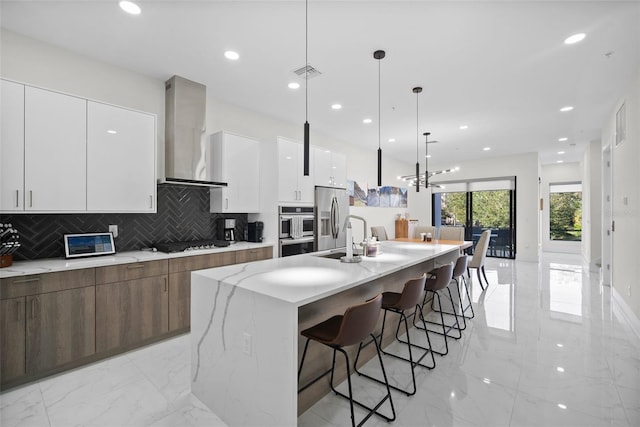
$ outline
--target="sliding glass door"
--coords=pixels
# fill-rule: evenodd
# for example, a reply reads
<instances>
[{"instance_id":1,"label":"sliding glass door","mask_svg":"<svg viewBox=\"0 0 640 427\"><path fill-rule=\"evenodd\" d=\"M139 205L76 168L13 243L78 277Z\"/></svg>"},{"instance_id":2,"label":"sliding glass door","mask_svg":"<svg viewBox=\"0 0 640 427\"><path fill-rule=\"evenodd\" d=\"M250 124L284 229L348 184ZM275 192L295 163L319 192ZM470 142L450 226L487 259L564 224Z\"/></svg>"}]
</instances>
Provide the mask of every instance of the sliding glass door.
<instances>
[{"instance_id":1,"label":"sliding glass door","mask_svg":"<svg viewBox=\"0 0 640 427\"><path fill-rule=\"evenodd\" d=\"M439 188L435 188L432 201L433 210L432 214L433 224L438 227L442 225L451 226L465 226L465 240L473 241L474 247L484 230L491 230L491 236L487 255L493 257L515 259L515 178L512 180L505 180L457 183L448 183Z\"/></svg>"}]
</instances>

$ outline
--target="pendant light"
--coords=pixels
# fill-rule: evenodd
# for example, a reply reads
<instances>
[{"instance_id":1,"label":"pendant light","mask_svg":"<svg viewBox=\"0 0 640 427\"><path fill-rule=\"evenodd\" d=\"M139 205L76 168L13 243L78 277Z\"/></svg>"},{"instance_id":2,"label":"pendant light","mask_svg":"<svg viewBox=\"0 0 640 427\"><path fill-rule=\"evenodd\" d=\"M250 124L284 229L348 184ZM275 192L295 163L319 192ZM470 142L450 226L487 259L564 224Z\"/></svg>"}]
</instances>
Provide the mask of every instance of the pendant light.
<instances>
[{"instance_id":1,"label":"pendant light","mask_svg":"<svg viewBox=\"0 0 640 427\"><path fill-rule=\"evenodd\" d=\"M420 192L420 183L419 148L419 109L418 96L422 91L422 87L414 87L412 91L416 94L416 173L415 180L416 192Z\"/></svg>"},{"instance_id":2,"label":"pendant light","mask_svg":"<svg viewBox=\"0 0 640 427\"><path fill-rule=\"evenodd\" d=\"M303 176L309 176L309 162L310 152L309 134L308 111L308 36L308 0L305 0L305 121L304 125L303 164Z\"/></svg>"},{"instance_id":3,"label":"pendant light","mask_svg":"<svg viewBox=\"0 0 640 427\"><path fill-rule=\"evenodd\" d=\"M381 50L378 50L373 53L374 60L375 58L378 62L378 127L378 153L377 161L378 159L377 168L377 183L378 187L382 186L382 161L381 138L381 83L380 64L381 60L385 57L385 51Z\"/></svg>"},{"instance_id":4,"label":"pendant light","mask_svg":"<svg viewBox=\"0 0 640 427\"><path fill-rule=\"evenodd\" d=\"M429 176L428 165L428 146L429 142L428 141L428 136L431 134L428 132L422 133L425 137L425 188L426 190L429 186L428 180Z\"/></svg>"}]
</instances>

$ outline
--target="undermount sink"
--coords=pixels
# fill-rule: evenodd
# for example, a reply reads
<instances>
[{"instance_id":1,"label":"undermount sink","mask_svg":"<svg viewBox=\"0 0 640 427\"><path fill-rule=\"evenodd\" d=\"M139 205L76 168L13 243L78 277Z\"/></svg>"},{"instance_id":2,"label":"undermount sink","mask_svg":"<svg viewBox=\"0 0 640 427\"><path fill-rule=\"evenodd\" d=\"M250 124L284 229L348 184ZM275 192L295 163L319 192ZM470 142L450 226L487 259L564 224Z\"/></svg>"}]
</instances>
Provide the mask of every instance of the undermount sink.
<instances>
[{"instance_id":1,"label":"undermount sink","mask_svg":"<svg viewBox=\"0 0 640 427\"><path fill-rule=\"evenodd\" d=\"M322 255L315 255L318 257L334 259L340 259L341 257L346 256L346 253L344 252L335 252L331 253Z\"/></svg>"}]
</instances>

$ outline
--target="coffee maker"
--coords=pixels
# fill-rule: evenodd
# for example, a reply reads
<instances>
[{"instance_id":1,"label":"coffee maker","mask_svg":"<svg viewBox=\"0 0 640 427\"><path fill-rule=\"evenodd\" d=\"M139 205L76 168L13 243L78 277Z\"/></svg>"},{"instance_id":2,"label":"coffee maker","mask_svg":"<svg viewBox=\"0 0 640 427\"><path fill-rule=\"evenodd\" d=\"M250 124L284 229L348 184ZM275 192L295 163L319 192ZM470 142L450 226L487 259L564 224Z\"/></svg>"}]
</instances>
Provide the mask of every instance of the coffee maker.
<instances>
[{"instance_id":1,"label":"coffee maker","mask_svg":"<svg viewBox=\"0 0 640 427\"><path fill-rule=\"evenodd\" d=\"M216 225L217 235L218 239L232 242L236 240L235 232L236 220L234 219L223 218L219 218Z\"/></svg>"}]
</instances>

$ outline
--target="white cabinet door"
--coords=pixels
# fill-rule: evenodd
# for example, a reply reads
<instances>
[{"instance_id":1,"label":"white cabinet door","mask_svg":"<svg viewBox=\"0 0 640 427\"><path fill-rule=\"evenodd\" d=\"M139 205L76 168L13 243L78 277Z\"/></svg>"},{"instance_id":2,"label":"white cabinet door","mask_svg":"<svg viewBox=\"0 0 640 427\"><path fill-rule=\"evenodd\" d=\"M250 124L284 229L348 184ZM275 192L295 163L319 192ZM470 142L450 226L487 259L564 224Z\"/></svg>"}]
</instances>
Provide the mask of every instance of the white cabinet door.
<instances>
[{"instance_id":1,"label":"white cabinet door","mask_svg":"<svg viewBox=\"0 0 640 427\"><path fill-rule=\"evenodd\" d=\"M346 188L346 156L340 153L325 149L321 147L314 147L314 172L315 184L319 186L335 187L340 188Z\"/></svg>"},{"instance_id":2,"label":"white cabinet door","mask_svg":"<svg viewBox=\"0 0 640 427\"><path fill-rule=\"evenodd\" d=\"M22 211L24 207L24 94L25 86L20 84L2 80L0 90L1 119L0 126L1 131L0 148L0 211Z\"/></svg>"},{"instance_id":3,"label":"white cabinet door","mask_svg":"<svg viewBox=\"0 0 640 427\"><path fill-rule=\"evenodd\" d=\"M331 156L331 169L333 182L333 186L340 188L346 188L347 175L346 164L346 155L332 151Z\"/></svg>"},{"instance_id":4,"label":"white cabinet door","mask_svg":"<svg viewBox=\"0 0 640 427\"><path fill-rule=\"evenodd\" d=\"M26 86L25 95L25 210L34 211L86 211L86 100L75 97Z\"/></svg>"},{"instance_id":5,"label":"white cabinet door","mask_svg":"<svg viewBox=\"0 0 640 427\"><path fill-rule=\"evenodd\" d=\"M154 115L148 114L100 103L88 101L87 124L87 210L97 212L156 212L156 175L155 170L156 160L155 153L156 141L155 134L156 124Z\"/></svg>"},{"instance_id":6,"label":"white cabinet door","mask_svg":"<svg viewBox=\"0 0 640 427\"><path fill-rule=\"evenodd\" d=\"M212 171L211 175L212 181L226 182L228 187L218 188L212 188L210 192L211 202L211 212L220 213L258 213L260 209L260 146L258 140L226 132L219 132L211 136L209 151Z\"/></svg>"},{"instance_id":7,"label":"white cabinet door","mask_svg":"<svg viewBox=\"0 0 640 427\"><path fill-rule=\"evenodd\" d=\"M331 171L331 151L320 147L313 147L314 155L314 175L315 185L329 187L333 186Z\"/></svg>"},{"instance_id":8,"label":"white cabinet door","mask_svg":"<svg viewBox=\"0 0 640 427\"><path fill-rule=\"evenodd\" d=\"M277 144L278 158L278 200L281 202L297 202L299 199L298 186L297 182L299 171L298 163L299 149L300 144L286 139L278 138Z\"/></svg>"},{"instance_id":9,"label":"white cabinet door","mask_svg":"<svg viewBox=\"0 0 640 427\"><path fill-rule=\"evenodd\" d=\"M278 148L278 198L279 202L290 203L298 203L302 202L309 203L314 203L314 156L313 147L310 151L309 156L310 172L308 176L304 176L304 145L300 143L282 138L278 138L277 142Z\"/></svg>"}]
</instances>

